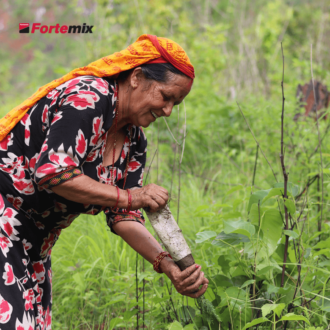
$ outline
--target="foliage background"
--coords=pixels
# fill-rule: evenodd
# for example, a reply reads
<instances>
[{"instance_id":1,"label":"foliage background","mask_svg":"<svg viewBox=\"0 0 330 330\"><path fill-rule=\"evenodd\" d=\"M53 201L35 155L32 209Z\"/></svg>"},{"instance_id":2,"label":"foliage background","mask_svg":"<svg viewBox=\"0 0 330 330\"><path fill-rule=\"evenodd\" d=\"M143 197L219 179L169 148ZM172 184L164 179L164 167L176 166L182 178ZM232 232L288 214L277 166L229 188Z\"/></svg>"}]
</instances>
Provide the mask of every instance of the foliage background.
<instances>
[{"instance_id":1,"label":"foliage background","mask_svg":"<svg viewBox=\"0 0 330 330\"><path fill-rule=\"evenodd\" d=\"M3 115L33 93L37 88L75 68L126 47L141 34L148 33L173 39L187 51L196 71L194 86L183 107L175 110L167 121L180 145L176 145L162 119L147 129L149 182L160 184L171 192L171 207L192 248L195 258L211 281L206 298L213 303L221 322L206 316L193 300L183 298L174 292L165 278L152 272L151 266L141 260L132 249L106 229L103 217L80 216L61 236L53 251L54 289L53 329L133 329L143 324L150 329L203 329L242 329L250 321L266 317L259 329L285 328L285 322L279 321L281 316L290 312L309 320L311 328L301 320L292 320L286 325L291 329L327 329L329 324L330 298L328 278L330 274L329 207L329 151L326 120L320 122L321 136L325 136L322 144L323 160L315 149L318 144L317 129L314 119L309 118L296 123L292 119L297 110L296 86L310 81L310 45L313 44L313 77L327 84L329 80L330 3L325 0L183 0L179 1L159 0L38 1L0 0L0 113ZM286 97L285 132L285 158L290 180L300 193L308 181L323 172L323 198L316 180L302 199L291 198L298 213L292 213L295 235L290 233L288 276L282 289L280 279L285 237L278 213L274 222L276 227L264 228L254 221L258 197L249 214L250 197L268 194L255 192L271 189L277 181L260 151L256 161L256 144L235 102L239 102L246 117L263 150L273 167L278 182L283 182L279 157L280 150L281 78L282 72L281 41L285 52L285 75L284 84ZM18 28L20 22L40 22L46 24L94 24L93 34L62 35L50 34L19 35ZM262 205L261 214L268 222L266 212L283 212L283 198L274 196ZM223 245L214 236L224 231L224 235L244 235L249 241ZM321 233L317 227L322 205L323 215ZM180 159L185 131L186 137L182 164ZM299 276L299 262L303 265ZM256 176L252 184L256 163Z\"/></svg>"}]
</instances>

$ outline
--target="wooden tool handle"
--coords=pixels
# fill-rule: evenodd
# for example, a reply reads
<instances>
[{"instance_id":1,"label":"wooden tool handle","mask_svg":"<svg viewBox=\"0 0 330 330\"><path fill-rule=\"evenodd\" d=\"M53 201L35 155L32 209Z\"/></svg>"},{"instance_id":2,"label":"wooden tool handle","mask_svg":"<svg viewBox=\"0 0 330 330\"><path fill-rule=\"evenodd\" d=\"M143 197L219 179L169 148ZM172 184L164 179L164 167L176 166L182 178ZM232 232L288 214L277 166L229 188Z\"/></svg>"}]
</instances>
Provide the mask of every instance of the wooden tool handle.
<instances>
[{"instance_id":1,"label":"wooden tool handle","mask_svg":"<svg viewBox=\"0 0 330 330\"><path fill-rule=\"evenodd\" d=\"M181 271L182 271L191 266L194 264L195 264L194 258L193 258L192 254L187 255L187 256L180 260L174 262L179 266L179 267Z\"/></svg>"},{"instance_id":2,"label":"wooden tool handle","mask_svg":"<svg viewBox=\"0 0 330 330\"><path fill-rule=\"evenodd\" d=\"M164 245L166 249L171 255L173 259L182 271L195 263L189 247L185 240L181 230L175 220L167 204L163 209L157 212L151 213L147 210L145 210L150 222L156 233Z\"/></svg>"}]
</instances>

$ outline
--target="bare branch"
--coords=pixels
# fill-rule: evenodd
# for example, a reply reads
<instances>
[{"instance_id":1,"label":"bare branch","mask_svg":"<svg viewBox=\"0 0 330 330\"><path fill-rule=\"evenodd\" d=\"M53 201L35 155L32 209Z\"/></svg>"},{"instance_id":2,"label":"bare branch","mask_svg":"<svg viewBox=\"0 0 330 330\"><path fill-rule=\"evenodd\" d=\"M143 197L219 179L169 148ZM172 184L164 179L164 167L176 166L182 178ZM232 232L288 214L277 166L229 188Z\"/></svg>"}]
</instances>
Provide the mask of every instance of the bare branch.
<instances>
[{"instance_id":1,"label":"bare branch","mask_svg":"<svg viewBox=\"0 0 330 330\"><path fill-rule=\"evenodd\" d=\"M181 145L175 138L167 122L165 117L161 117L163 118L165 122L169 132L170 132L170 134L177 145Z\"/></svg>"},{"instance_id":2,"label":"bare branch","mask_svg":"<svg viewBox=\"0 0 330 330\"><path fill-rule=\"evenodd\" d=\"M319 151L320 155L321 169L320 174L322 195L321 200L321 209L320 218L318 222L318 231L322 231L322 224L323 208L324 196L323 177L323 166L322 149L321 147L322 141L320 136L319 121L317 110L316 96L314 82L313 76L312 59L312 43L311 45L310 59L311 65L311 76L313 88L314 101L314 105L316 114L316 118L318 135L319 145Z\"/></svg>"},{"instance_id":3,"label":"bare branch","mask_svg":"<svg viewBox=\"0 0 330 330\"><path fill-rule=\"evenodd\" d=\"M284 202L287 199L287 193L288 175L286 171L284 160L284 128L283 130L284 124L284 106L285 102L284 89L284 56L282 43L281 42L282 60L283 65L282 74L282 79L281 83L282 93L282 104L281 127L281 148L280 157L282 170L284 181L284 192L283 196ZM281 287L283 287L284 283L285 271L288 251L288 247L289 239L288 235L286 235L283 264L282 269ZM289 225L288 212L286 205L284 203L285 221L285 229L287 230L289 229Z\"/></svg>"},{"instance_id":4,"label":"bare branch","mask_svg":"<svg viewBox=\"0 0 330 330\"><path fill-rule=\"evenodd\" d=\"M256 143L263 155L272 171L275 178L276 182L278 182L276 175L271 165L263 151L252 130L243 112L242 111L240 106L238 102L236 102L241 113L244 118L247 125L252 135L253 136Z\"/></svg>"}]
</instances>

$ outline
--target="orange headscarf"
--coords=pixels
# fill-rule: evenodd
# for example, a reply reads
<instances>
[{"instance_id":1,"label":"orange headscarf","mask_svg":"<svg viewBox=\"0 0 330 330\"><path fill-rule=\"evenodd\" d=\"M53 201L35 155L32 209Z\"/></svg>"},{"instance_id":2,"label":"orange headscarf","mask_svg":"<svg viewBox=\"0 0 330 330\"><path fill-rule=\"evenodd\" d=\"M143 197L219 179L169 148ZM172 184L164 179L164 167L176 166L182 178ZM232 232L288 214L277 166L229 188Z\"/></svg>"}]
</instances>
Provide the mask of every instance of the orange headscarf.
<instances>
[{"instance_id":1,"label":"orange headscarf","mask_svg":"<svg viewBox=\"0 0 330 330\"><path fill-rule=\"evenodd\" d=\"M100 77L105 77L118 75L119 73L136 67L146 63L170 63L175 67L192 79L194 79L194 69L185 51L176 43L168 39L145 34L141 36L131 45L124 50L102 58L86 66L75 69L64 76L49 83L40 88L30 97L18 106L13 109L4 117L0 121L0 141L2 141L6 136L23 117L30 108L37 102L55 88L69 80L79 76L90 75Z\"/></svg>"}]
</instances>

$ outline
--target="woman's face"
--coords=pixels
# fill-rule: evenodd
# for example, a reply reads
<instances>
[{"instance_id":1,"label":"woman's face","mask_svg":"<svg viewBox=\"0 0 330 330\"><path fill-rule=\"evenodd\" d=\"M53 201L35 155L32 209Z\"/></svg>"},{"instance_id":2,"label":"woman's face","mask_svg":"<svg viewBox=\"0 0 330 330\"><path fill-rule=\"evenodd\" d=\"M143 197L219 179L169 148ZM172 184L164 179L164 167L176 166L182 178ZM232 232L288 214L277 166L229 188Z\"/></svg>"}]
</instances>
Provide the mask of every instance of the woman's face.
<instances>
[{"instance_id":1,"label":"woman's face","mask_svg":"<svg viewBox=\"0 0 330 330\"><path fill-rule=\"evenodd\" d=\"M163 116L167 117L170 116L174 105L179 105L190 91L192 83L191 79L185 76L174 74L170 74L168 82L164 83L155 81L146 80L143 76L141 68L137 68L132 74L129 79L130 87L130 95L127 95L128 99L123 101L128 103L127 108L129 120L129 123L138 126L147 127L158 118Z\"/></svg>"}]
</instances>

